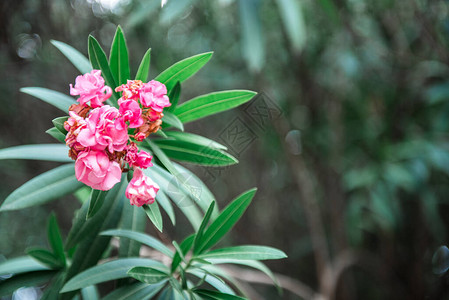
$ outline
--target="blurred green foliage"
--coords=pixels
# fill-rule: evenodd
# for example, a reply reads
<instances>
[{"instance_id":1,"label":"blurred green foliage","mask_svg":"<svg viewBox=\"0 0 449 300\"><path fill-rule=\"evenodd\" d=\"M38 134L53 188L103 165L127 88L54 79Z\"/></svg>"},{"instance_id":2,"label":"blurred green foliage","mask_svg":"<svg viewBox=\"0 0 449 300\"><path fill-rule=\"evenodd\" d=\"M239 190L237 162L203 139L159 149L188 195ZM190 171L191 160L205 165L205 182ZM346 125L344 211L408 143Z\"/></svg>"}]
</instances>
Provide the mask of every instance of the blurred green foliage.
<instances>
[{"instance_id":1,"label":"blurred green foliage","mask_svg":"<svg viewBox=\"0 0 449 300\"><path fill-rule=\"evenodd\" d=\"M189 125L189 130L214 138L221 138L237 116L250 133L248 147L236 154L240 161L239 166L223 169L194 169L222 202L249 186L260 186L258 199L237 227L233 237L237 242L269 244L284 250L290 256L287 261L270 265L275 270L319 289L321 279L317 276L313 260L316 250L307 223L308 206L304 206L303 191L311 186L320 211L328 248L332 258L349 249L363 254L363 262L347 269L334 293L338 299L442 299L448 296L445 278L433 275L431 265L432 254L439 246L448 242L449 184L449 51L449 2L424 0L378 1L334 0L305 1L293 0L169 0L162 9L158 0L70 0L17 0L0 2L0 147L53 141L42 132L51 127L49 120L59 116L58 111L17 92L22 86L42 86L66 92L78 73L50 43L50 39L64 41L87 54L86 35L92 33L107 48L117 24L121 24L128 37L128 46L136 56L129 57L134 70L148 47L152 47L151 78L175 61L200 52L215 51L213 62L195 76L195 85L183 85L183 101L201 93L232 88L250 88L262 94L265 100L280 108L281 114L259 127L244 108L215 119L206 126L201 122ZM49 168L47 164L33 162L2 162L0 193L4 197L29 178ZM28 219L29 213L20 216L9 213L1 216L2 221L11 224L5 237L6 226L0 226L0 253L11 257L22 251L27 242L15 240L12 246L10 236L30 234L14 222L15 218ZM176 235L183 230L180 225L170 233ZM299 159L304 162L304 169L293 163ZM304 171L308 181L295 177ZM66 205L58 204L57 210L63 212ZM287 290L285 297L295 299Z\"/></svg>"}]
</instances>

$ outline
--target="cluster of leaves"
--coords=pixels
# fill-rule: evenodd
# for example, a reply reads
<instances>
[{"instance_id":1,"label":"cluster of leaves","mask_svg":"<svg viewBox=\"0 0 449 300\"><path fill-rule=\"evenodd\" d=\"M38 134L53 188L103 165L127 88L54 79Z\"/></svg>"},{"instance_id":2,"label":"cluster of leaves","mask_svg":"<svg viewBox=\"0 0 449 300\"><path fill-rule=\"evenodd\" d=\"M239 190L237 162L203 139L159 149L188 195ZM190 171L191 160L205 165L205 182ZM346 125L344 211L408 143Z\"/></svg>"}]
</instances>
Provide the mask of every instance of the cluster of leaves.
<instances>
[{"instance_id":1,"label":"cluster of leaves","mask_svg":"<svg viewBox=\"0 0 449 300\"><path fill-rule=\"evenodd\" d=\"M73 163L65 164L38 176L24 184L6 198L0 207L0 211L17 210L42 204L73 192L84 202L75 215L72 227L66 239L62 238L55 216L51 215L48 224L48 240L51 249L33 248L27 250L28 256L11 259L0 264L0 276L13 275L0 283L0 296L7 295L24 286L35 286L49 282L41 299L72 299L81 295L84 299L99 299L99 294L95 285L107 281L118 280L118 288L102 299L149 299L157 295L162 299L243 299L233 290L240 284L216 264L237 264L260 270L276 281L272 273L260 260L277 259L287 257L282 251L270 247L250 245L212 249L234 225L245 211L257 191L252 189L235 198L229 205L220 212L211 191L198 179L202 193L196 193L193 187L186 182L185 176L197 178L193 173L170 159L208 166L225 166L237 163L236 159L226 152L226 147L199 135L184 132L184 124L237 106L250 100L256 93L243 90L222 91L196 97L178 105L181 89L181 83L197 72L211 57L213 53L204 53L179 61L154 78L166 85L172 105L164 114L163 125L156 138L142 142L139 146L151 151L156 159L155 166L144 171L162 188L157 195L157 201L142 208L130 206L124 194L127 183L126 175L111 191L90 190L75 179ZM74 65L82 73L89 72L92 68L101 70L107 85L113 87L123 84L130 78L128 51L122 30L118 26L108 58L96 39L91 35L88 42L89 60L69 45L56 41L51 41ZM165 211L175 226L176 220L172 202L176 204L192 225L194 232L180 243L173 241L173 247L168 247L158 240L144 233L147 216L159 231L164 230L160 207ZM43 144L19 146L0 150L0 159L31 159L68 162L67 147L61 144ZM58 92L44 88L28 87L21 90L66 112L75 101L70 97ZM46 132L63 143L65 132L63 124L67 117L53 119L54 127ZM141 244L159 253L171 262L167 265L156 259L138 257ZM135 78L146 82L150 65L150 48L143 58ZM112 237L120 237L119 258L97 264L110 255ZM114 92L109 104L116 105L119 96ZM175 187L176 192L170 192L168 186Z\"/></svg>"}]
</instances>

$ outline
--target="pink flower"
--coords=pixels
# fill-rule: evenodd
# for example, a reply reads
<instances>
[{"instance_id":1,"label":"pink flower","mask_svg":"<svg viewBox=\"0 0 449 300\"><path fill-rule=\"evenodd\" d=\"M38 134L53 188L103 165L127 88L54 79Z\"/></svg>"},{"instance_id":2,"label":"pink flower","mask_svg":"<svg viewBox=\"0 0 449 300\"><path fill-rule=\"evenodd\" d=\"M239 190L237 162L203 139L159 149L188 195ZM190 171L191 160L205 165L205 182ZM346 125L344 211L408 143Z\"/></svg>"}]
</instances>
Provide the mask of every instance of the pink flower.
<instances>
[{"instance_id":1,"label":"pink flower","mask_svg":"<svg viewBox=\"0 0 449 300\"><path fill-rule=\"evenodd\" d=\"M129 100L133 99L134 100L138 100L139 98L139 92L142 86L143 86L143 82L139 80L127 80L127 84L124 84L120 86L115 89L116 92L122 92L122 97L121 99L125 100Z\"/></svg>"},{"instance_id":2,"label":"pink flower","mask_svg":"<svg viewBox=\"0 0 449 300\"><path fill-rule=\"evenodd\" d=\"M143 85L140 91L140 101L144 107L148 107L157 112L162 112L163 108L171 105L168 99L166 86L158 81L153 80Z\"/></svg>"},{"instance_id":3,"label":"pink flower","mask_svg":"<svg viewBox=\"0 0 449 300\"><path fill-rule=\"evenodd\" d=\"M82 129L86 128L86 123L85 119L81 117L71 110L69 113L70 116L66 122L64 122L64 127L68 132L65 139L66 143L71 149L69 155L72 159L76 159L77 153L84 150L84 146L77 141L77 137Z\"/></svg>"},{"instance_id":4,"label":"pink flower","mask_svg":"<svg viewBox=\"0 0 449 300\"><path fill-rule=\"evenodd\" d=\"M80 153L75 163L75 173L77 180L82 182L94 189L106 191L111 189L116 183L120 182L122 172L119 164L115 161L110 161L108 156L102 151L91 150Z\"/></svg>"},{"instance_id":5,"label":"pink flower","mask_svg":"<svg viewBox=\"0 0 449 300\"><path fill-rule=\"evenodd\" d=\"M137 128L143 125L144 122L141 116L142 115L142 111L137 101L131 100L119 100L119 111L122 115L124 119L124 121L129 121L129 127L132 128Z\"/></svg>"},{"instance_id":6,"label":"pink flower","mask_svg":"<svg viewBox=\"0 0 449 300\"><path fill-rule=\"evenodd\" d=\"M130 204L132 205L141 206L145 204L152 204L155 200L156 195L160 187L148 177L144 175L141 169L136 168L134 172L133 177L128 186L125 193L127 198L130 199Z\"/></svg>"},{"instance_id":7,"label":"pink flower","mask_svg":"<svg viewBox=\"0 0 449 300\"><path fill-rule=\"evenodd\" d=\"M131 143L133 144L128 145L126 151L127 149L127 153L125 159L130 165L136 167L140 168L145 169L152 166L153 164L151 163L152 157L148 152L142 151L138 152L138 149L135 143Z\"/></svg>"},{"instance_id":8,"label":"pink flower","mask_svg":"<svg viewBox=\"0 0 449 300\"><path fill-rule=\"evenodd\" d=\"M127 126L123 119L120 115L119 110L108 105L96 108L91 111L89 116L86 120L87 124L86 128L82 129L77 137L77 141L82 145L86 147L90 147L95 150L104 150L106 147L110 153L123 150L127 144L128 138Z\"/></svg>"},{"instance_id":9,"label":"pink flower","mask_svg":"<svg viewBox=\"0 0 449 300\"><path fill-rule=\"evenodd\" d=\"M81 104L86 105L86 103L90 101L91 108L94 108L102 106L104 101L106 101L112 94L112 90L110 87L106 86L104 80L101 76L101 70L92 70L91 72L83 75L77 76L75 83L75 88L70 83L70 94L74 96L79 95L81 96L76 100Z\"/></svg>"}]
</instances>

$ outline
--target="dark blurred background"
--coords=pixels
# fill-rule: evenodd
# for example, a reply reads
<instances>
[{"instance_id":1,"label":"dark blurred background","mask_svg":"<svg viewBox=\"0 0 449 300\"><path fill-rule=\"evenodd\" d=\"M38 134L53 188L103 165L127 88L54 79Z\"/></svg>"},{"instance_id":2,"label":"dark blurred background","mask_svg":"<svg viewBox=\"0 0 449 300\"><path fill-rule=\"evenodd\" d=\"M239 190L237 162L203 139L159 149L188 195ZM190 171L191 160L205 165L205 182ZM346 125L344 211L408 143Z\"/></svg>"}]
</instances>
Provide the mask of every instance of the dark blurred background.
<instances>
[{"instance_id":1,"label":"dark blurred background","mask_svg":"<svg viewBox=\"0 0 449 300\"><path fill-rule=\"evenodd\" d=\"M186 129L224 143L241 162L237 165L219 169L188 166L207 184L222 208L235 196L256 185L259 189L253 203L226 242L231 244L262 244L280 248L288 254L288 259L268 263L286 286L283 296L278 296L274 288L257 282L249 289L254 299L297 299L320 295L326 299L449 299L448 276L432 271L432 257L439 246L448 244L449 212L449 1L423 0L212 0L171 0L161 9L161 0L2 0L0 7L0 148L18 145L57 142L43 132L51 127L51 120L64 114L54 108L18 91L23 86L40 86L67 93L78 72L49 41L53 39L68 43L87 55L87 35L93 34L108 52L117 25L121 24L127 38L133 73L148 47L152 47L151 78L176 61L195 54L214 50L213 59L194 77L183 84L182 101L207 92L228 89L249 89L259 92L258 97L246 106L187 125ZM70 197L46 205L15 212L3 212L0 218L0 255L5 259L21 255L27 246L45 243L45 225L50 210L55 210L64 233L70 228L73 211L80 206L76 198ZM58 164L32 161L0 161L0 199L4 198L22 183ZM180 214L175 229L165 222L168 237L180 240L191 230ZM256 276L247 280L265 281Z\"/></svg>"}]
</instances>

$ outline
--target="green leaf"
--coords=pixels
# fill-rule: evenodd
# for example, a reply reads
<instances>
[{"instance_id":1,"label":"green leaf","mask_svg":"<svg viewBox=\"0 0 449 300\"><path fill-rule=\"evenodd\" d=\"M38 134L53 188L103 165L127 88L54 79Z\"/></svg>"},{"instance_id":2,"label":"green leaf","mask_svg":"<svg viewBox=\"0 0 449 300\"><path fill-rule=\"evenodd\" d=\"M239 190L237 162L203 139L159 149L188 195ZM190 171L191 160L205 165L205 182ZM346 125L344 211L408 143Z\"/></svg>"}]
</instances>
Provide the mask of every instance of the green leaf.
<instances>
[{"instance_id":1,"label":"green leaf","mask_svg":"<svg viewBox=\"0 0 449 300\"><path fill-rule=\"evenodd\" d=\"M0 286L0 297L6 296L11 294L18 289L24 287L30 287L39 286L49 281L57 272L55 271L41 271L37 272L32 272L15 276L7 280L1 281Z\"/></svg>"},{"instance_id":2,"label":"green leaf","mask_svg":"<svg viewBox=\"0 0 449 300\"><path fill-rule=\"evenodd\" d=\"M207 52L190 57L180 61L171 66L157 76L155 79L156 80L166 85L168 92L175 86L177 82L182 82L189 78L202 68L210 59L212 56L213 52Z\"/></svg>"},{"instance_id":3,"label":"green leaf","mask_svg":"<svg viewBox=\"0 0 449 300\"><path fill-rule=\"evenodd\" d=\"M147 300L151 298L157 294L165 285L166 281L164 281L156 284L150 285L140 282L129 285L126 285L116 290L105 296L102 300Z\"/></svg>"},{"instance_id":4,"label":"green leaf","mask_svg":"<svg viewBox=\"0 0 449 300\"><path fill-rule=\"evenodd\" d=\"M110 261L103 264L92 267L76 275L65 284L61 291L63 293L80 289L92 285L117 279L128 277L127 272L132 268L139 266L166 268L162 263L151 259L139 258L122 258L116 260Z\"/></svg>"},{"instance_id":5,"label":"green leaf","mask_svg":"<svg viewBox=\"0 0 449 300\"><path fill-rule=\"evenodd\" d=\"M26 250L27 254L41 263L51 268L52 269L59 269L63 267L62 263L61 262L56 255L45 249L39 248L31 248Z\"/></svg>"},{"instance_id":6,"label":"green leaf","mask_svg":"<svg viewBox=\"0 0 449 300\"><path fill-rule=\"evenodd\" d=\"M195 185L197 190L200 190L200 192L196 193L197 197L196 200L196 204L198 204L204 212L208 212L207 211L211 203L211 202L215 201L215 197L206 185L192 172L186 168L174 162L174 165L180 174L182 174L191 185ZM214 220L218 215L218 209L216 204L210 220Z\"/></svg>"},{"instance_id":7,"label":"green leaf","mask_svg":"<svg viewBox=\"0 0 449 300\"><path fill-rule=\"evenodd\" d=\"M237 197L233 202L229 204L209 227L204 234L203 237L199 243L197 253L201 253L215 245L235 224L240 218L243 214L250 203L255 194L257 189L252 189Z\"/></svg>"},{"instance_id":8,"label":"green leaf","mask_svg":"<svg viewBox=\"0 0 449 300\"><path fill-rule=\"evenodd\" d=\"M139 207L125 204L123 210L121 220L120 229L124 230L128 230L131 232L141 232L145 231L147 217L144 211ZM139 256L140 250L140 243L134 240L126 238L120 239L119 257L128 257Z\"/></svg>"},{"instance_id":9,"label":"green leaf","mask_svg":"<svg viewBox=\"0 0 449 300\"><path fill-rule=\"evenodd\" d=\"M141 62L136 75L136 80L140 80L145 83L147 82L150 67L151 55L151 48L147 50Z\"/></svg>"},{"instance_id":10,"label":"green leaf","mask_svg":"<svg viewBox=\"0 0 449 300\"><path fill-rule=\"evenodd\" d=\"M173 257L173 252L166 246L158 240L146 234L129 230L119 229L117 230L110 230L102 232L101 231L101 235L110 236L115 236L123 238L128 238L148 246L156 250L169 257Z\"/></svg>"},{"instance_id":11,"label":"green leaf","mask_svg":"<svg viewBox=\"0 0 449 300\"><path fill-rule=\"evenodd\" d=\"M162 121L166 124L162 126L166 128L173 127L174 127L181 130L182 131L184 131L184 127L182 123L178 118L177 116L172 113L167 111L168 112L164 112L164 117L163 115Z\"/></svg>"},{"instance_id":12,"label":"green leaf","mask_svg":"<svg viewBox=\"0 0 449 300\"><path fill-rule=\"evenodd\" d=\"M54 138L62 143L65 143L65 138L66 136L59 131L56 127L53 127L49 129L45 132Z\"/></svg>"},{"instance_id":13,"label":"green leaf","mask_svg":"<svg viewBox=\"0 0 449 300\"><path fill-rule=\"evenodd\" d=\"M62 162L70 162L73 160L68 157L68 152L69 148L65 145L59 144L39 144L35 145L26 145L18 146L2 149L0 149L0 159L23 159L42 160Z\"/></svg>"},{"instance_id":14,"label":"green leaf","mask_svg":"<svg viewBox=\"0 0 449 300\"><path fill-rule=\"evenodd\" d=\"M156 144L165 154L167 156L175 160L189 162L195 164L207 166L226 166L238 163L238 160L229 154L220 150L197 144L178 140L161 139L159 140L154 140L152 143Z\"/></svg>"},{"instance_id":15,"label":"green leaf","mask_svg":"<svg viewBox=\"0 0 449 300\"><path fill-rule=\"evenodd\" d=\"M195 238L195 234L192 234L186 238L181 242L180 247L182 254L185 256L192 247ZM177 252L176 252L173 258L171 268L171 272L173 273L182 261L181 255Z\"/></svg>"},{"instance_id":16,"label":"green leaf","mask_svg":"<svg viewBox=\"0 0 449 300\"><path fill-rule=\"evenodd\" d=\"M86 208L80 212L84 212L78 215L87 226L83 224L82 229L86 229L83 235L75 233L73 235L78 235L81 242L77 243L77 247L73 255L72 263L70 267L67 271L66 280L67 281L84 270L95 265L102 257L110 242L110 237L102 236L98 236L98 233L116 227L119 221L123 205L125 202L125 191L127 183L123 174L120 183L116 184L108 193L102 206L95 216L86 221L85 216L87 213L87 202L82 206ZM72 291L63 295L63 299L70 299L75 295ZM71 227L73 231L75 226Z\"/></svg>"},{"instance_id":17,"label":"green leaf","mask_svg":"<svg viewBox=\"0 0 449 300\"><path fill-rule=\"evenodd\" d=\"M130 72L128 51L125 38L121 27L119 25L116 30L115 36L112 43L111 48L109 63L111 72L117 85L126 84L130 78Z\"/></svg>"},{"instance_id":18,"label":"green leaf","mask_svg":"<svg viewBox=\"0 0 449 300\"><path fill-rule=\"evenodd\" d=\"M215 265L220 264L237 264L247 266L258 270L266 274L274 283L277 287L280 287L279 283L277 279L268 267L261 262L259 261L251 260L229 259L215 259L209 258L208 261Z\"/></svg>"},{"instance_id":19,"label":"green leaf","mask_svg":"<svg viewBox=\"0 0 449 300\"><path fill-rule=\"evenodd\" d=\"M107 192L105 191L98 190L92 189L91 195L89 201L89 208L86 216L86 220L92 217L96 214L103 204L105 196L106 196Z\"/></svg>"},{"instance_id":20,"label":"green leaf","mask_svg":"<svg viewBox=\"0 0 449 300\"><path fill-rule=\"evenodd\" d=\"M117 106L118 95L115 91L115 87L117 87L114 77L109 66L108 60L105 53L98 42L94 37L90 35L88 41L89 39L88 46L89 58L91 62L93 68L101 70L101 74L105 81L106 85L112 88L112 93L113 105Z\"/></svg>"},{"instance_id":21,"label":"green leaf","mask_svg":"<svg viewBox=\"0 0 449 300\"><path fill-rule=\"evenodd\" d=\"M47 232L48 240L52 250L56 257L61 263L64 267L66 263L66 261L63 242L59 227L57 222L55 214L52 212L49 219L47 227Z\"/></svg>"},{"instance_id":22,"label":"green leaf","mask_svg":"<svg viewBox=\"0 0 449 300\"><path fill-rule=\"evenodd\" d=\"M225 293L231 294L233 295L235 294L233 290L219 277L216 275L212 274L206 270L200 269L196 269L198 270L190 270L187 272L199 278L204 278L204 280L219 291Z\"/></svg>"},{"instance_id":23,"label":"green leaf","mask_svg":"<svg viewBox=\"0 0 449 300\"><path fill-rule=\"evenodd\" d=\"M246 300L246 298L241 297L229 294L216 291L201 289L198 289L194 290L194 293L200 296L204 299L211 300Z\"/></svg>"},{"instance_id":24,"label":"green leaf","mask_svg":"<svg viewBox=\"0 0 449 300\"><path fill-rule=\"evenodd\" d=\"M83 74L91 72L92 70L91 64L87 58L77 50L71 46L62 42L54 40L49 41L64 54L79 71Z\"/></svg>"},{"instance_id":25,"label":"green leaf","mask_svg":"<svg viewBox=\"0 0 449 300\"><path fill-rule=\"evenodd\" d=\"M17 189L7 197L0 208L0 211L15 210L42 204L73 192L80 188L83 184L76 179L75 175L74 164L67 164L44 173L30 180Z\"/></svg>"},{"instance_id":26,"label":"green leaf","mask_svg":"<svg viewBox=\"0 0 449 300\"><path fill-rule=\"evenodd\" d=\"M260 72L265 62L265 44L260 13L261 1L239 1L239 12L241 31L241 37L240 44L242 48L243 56L245 59L250 70L254 72Z\"/></svg>"},{"instance_id":27,"label":"green leaf","mask_svg":"<svg viewBox=\"0 0 449 300\"><path fill-rule=\"evenodd\" d=\"M67 130L64 127L64 122L68 120L69 117L67 116L62 116L64 117L59 117L52 120L52 122L57 129L63 134L65 135L67 134Z\"/></svg>"},{"instance_id":28,"label":"green leaf","mask_svg":"<svg viewBox=\"0 0 449 300\"><path fill-rule=\"evenodd\" d=\"M158 300L185 300L185 298L174 288L170 286L167 286L160 294L160 295L158 298Z\"/></svg>"},{"instance_id":29,"label":"green leaf","mask_svg":"<svg viewBox=\"0 0 449 300\"><path fill-rule=\"evenodd\" d=\"M13 274L26 273L35 271L39 271L48 270L48 267L38 262L34 259L28 256L16 257L18 258L9 259L1 263L0 264L0 276L10 275Z\"/></svg>"},{"instance_id":30,"label":"green leaf","mask_svg":"<svg viewBox=\"0 0 449 300\"><path fill-rule=\"evenodd\" d=\"M305 24L302 12L301 4L302 3L294 0L277 0L278 5L280 14L288 37L293 47L296 52L300 52L304 48L306 44L306 31Z\"/></svg>"},{"instance_id":31,"label":"green leaf","mask_svg":"<svg viewBox=\"0 0 449 300\"><path fill-rule=\"evenodd\" d=\"M128 275L142 282L149 284L154 284L159 282L169 277L167 276L170 276L166 273L157 269L150 267L145 267L139 266L133 268L128 271Z\"/></svg>"},{"instance_id":32,"label":"green leaf","mask_svg":"<svg viewBox=\"0 0 449 300\"><path fill-rule=\"evenodd\" d=\"M143 209L144 209L147 215L155 226L160 232L162 232L163 226L162 217L157 202L155 202L149 205L143 205Z\"/></svg>"},{"instance_id":33,"label":"green leaf","mask_svg":"<svg viewBox=\"0 0 449 300\"><path fill-rule=\"evenodd\" d=\"M84 204L86 201L87 203L90 198L91 190L92 190L91 188L87 186L83 186L83 187L77 190L74 194L74 196L78 199L81 204Z\"/></svg>"},{"instance_id":34,"label":"green leaf","mask_svg":"<svg viewBox=\"0 0 449 300\"><path fill-rule=\"evenodd\" d=\"M183 103L176 108L174 112L183 123L185 123L200 119L208 116L234 108L251 100L257 93L252 91L242 90L231 90L225 91L215 92L199 96Z\"/></svg>"},{"instance_id":35,"label":"green leaf","mask_svg":"<svg viewBox=\"0 0 449 300\"><path fill-rule=\"evenodd\" d=\"M200 243L203 237L204 230L205 230L207 226L215 206L215 202L211 202L211 203L203 219L199 229L198 230L195 237L193 249L193 253L196 254L198 253Z\"/></svg>"},{"instance_id":36,"label":"green leaf","mask_svg":"<svg viewBox=\"0 0 449 300\"><path fill-rule=\"evenodd\" d=\"M169 217L173 225L177 224L176 223L176 220L174 210L172 205L166 194L161 190L159 190L156 196L156 200L161 206L165 211Z\"/></svg>"},{"instance_id":37,"label":"green leaf","mask_svg":"<svg viewBox=\"0 0 449 300\"><path fill-rule=\"evenodd\" d=\"M163 191L167 191L167 194L179 208L189 221L194 229L197 230L200 225L202 217L201 213L195 205L195 201L202 201L198 196L194 194L194 187L188 188L188 182L187 185L183 179L185 177L178 175L178 178L177 178L165 170L155 164L152 167L144 170L144 173L155 181Z\"/></svg>"},{"instance_id":38,"label":"green leaf","mask_svg":"<svg viewBox=\"0 0 449 300\"><path fill-rule=\"evenodd\" d=\"M216 149L223 150L227 150L227 147L223 145L205 137L195 134L185 132L173 131L167 131L166 134L168 137L173 138L177 140L195 144L205 146Z\"/></svg>"},{"instance_id":39,"label":"green leaf","mask_svg":"<svg viewBox=\"0 0 449 300\"><path fill-rule=\"evenodd\" d=\"M21 92L28 94L37 98L52 105L66 113L68 112L70 106L77 103L73 98L68 96L65 94L52 90L46 88L36 87L25 87L20 89Z\"/></svg>"},{"instance_id":40,"label":"green leaf","mask_svg":"<svg viewBox=\"0 0 449 300\"><path fill-rule=\"evenodd\" d=\"M280 250L271 247L263 246L245 245L243 246L238 246L218 249L207 252L198 256L199 258L207 260L210 259L225 259L248 260L260 260L279 259L287 257L285 253Z\"/></svg>"},{"instance_id":41,"label":"green leaf","mask_svg":"<svg viewBox=\"0 0 449 300\"><path fill-rule=\"evenodd\" d=\"M172 105L167 108L166 107L166 111L173 112L175 108L176 108L179 101L181 90L181 85L179 81L178 81L171 90L168 96L171 104Z\"/></svg>"},{"instance_id":42,"label":"green leaf","mask_svg":"<svg viewBox=\"0 0 449 300\"><path fill-rule=\"evenodd\" d=\"M80 209L77 213L71 229L66 240L65 248L69 249L73 247L78 243L83 240L93 236L99 232L99 229L105 221L104 219L109 212L109 208L104 206L123 200L123 203L125 198L124 191L127 185L123 182L119 182L112 190L106 192L103 205L102 205L97 213L91 218L87 219L87 215L90 204L90 201L84 203ZM118 189L119 187L123 190L123 194L118 194L120 193ZM122 175L122 181L124 178ZM116 216L117 218L120 216Z\"/></svg>"},{"instance_id":43,"label":"green leaf","mask_svg":"<svg viewBox=\"0 0 449 300\"><path fill-rule=\"evenodd\" d=\"M59 297L59 291L62 287L64 283L64 276L65 276L64 272L61 272L52 278L51 282L49 282L45 291L41 297L40 300L51 300L58 299Z\"/></svg>"},{"instance_id":44,"label":"green leaf","mask_svg":"<svg viewBox=\"0 0 449 300\"><path fill-rule=\"evenodd\" d=\"M82 289L81 290L82 299L95 300L99 300L100 298L99 292L98 291L96 287L92 285L93 286L89 286Z\"/></svg>"}]
</instances>

